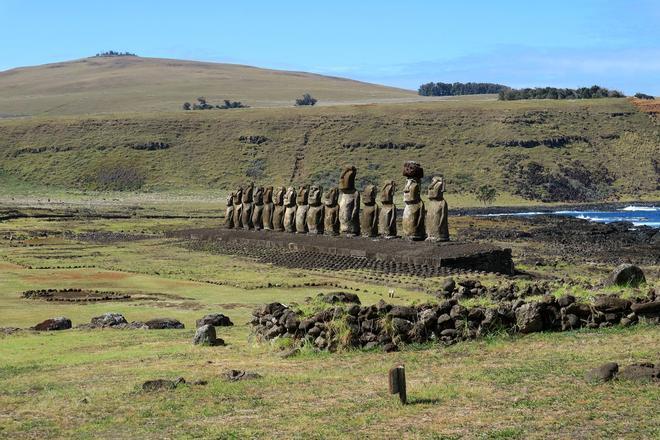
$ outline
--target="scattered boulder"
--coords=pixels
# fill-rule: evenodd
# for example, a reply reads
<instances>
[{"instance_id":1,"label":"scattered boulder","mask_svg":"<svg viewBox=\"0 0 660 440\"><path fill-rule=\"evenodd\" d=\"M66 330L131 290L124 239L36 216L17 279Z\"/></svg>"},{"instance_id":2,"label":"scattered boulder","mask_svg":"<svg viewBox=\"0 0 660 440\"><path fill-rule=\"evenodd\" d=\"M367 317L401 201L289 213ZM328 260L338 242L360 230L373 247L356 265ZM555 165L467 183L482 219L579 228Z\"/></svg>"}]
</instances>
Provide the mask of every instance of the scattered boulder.
<instances>
[{"instance_id":1,"label":"scattered boulder","mask_svg":"<svg viewBox=\"0 0 660 440\"><path fill-rule=\"evenodd\" d=\"M530 302L523 305L516 309L515 313L516 315L516 325L521 333L528 333L539 332L543 330L543 317L541 304L537 302Z\"/></svg>"},{"instance_id":2,"label":"scattered boulder","mask_svg":"<svg viewBox=\"0 0 660 440\"><path fill-rule=\"evenodd\" d=\"M652 381L660 379L660 364L655 366L651 363L637 363L626 367L621 370L617 377L621 379L640 381Z\"/></svg>"},{"instance_id":3,"label":"scattered boulder","mask_svg":"<svg viewBox=\"0 0 660 440\"><path fill-rule=\"evenodd\" d=\"M17 332L21 330L20 328L12 327L3 327L1 328L0 329L0 333L7 335L10 335Z\"/></svg>"},{"instance_id":4,"label":"scattered boulder","mask_svg":"<svg viewBox=\"0 0 660 440\"><path fill-rule=\"evenodd\" d=\"M193 345L217 346L225 345L224 340L217 338L216 333L215 326L207 324L203 325L197 329L193 339Z\"/></svg>"},{"instance_id":5,"label":"scattered boulder","mask_svg":"<svg viewBox=\"0 0 660 440\"><path fill-rule=\"evenodd\" d=\"M454 279L450 277L446 279L441 283L440 287L442 291L449 293L453 292L456 286L456 283Z\"/></svg>"},{"instance_id":6,"label":"scattered boulder","mask_svg":"<svg viewBox=\"0 0 660 440\"><path fill-rule=\"evenodd\" d=\"M97 328L114 327L122 325L128 324L124 316L118 313L109 312L97 317L93 317L90 322L90 328Z\"/></svg>"},{"instance_id":7,"label":"scattered boulder","mask_svg":"<svg viewBox=\"0 0 660 440\"><path fill-rule=\"evenodd\" d=\"M219 326L232 326L234 325L228 316L220 313L213 314L207 314L202 318L196 321L196 327L198 328L205 325L209 325L218 327Z\"/></svg>"},{"instance_id":8,"label":"scattered boulder","mask_svg":"<svg viewBox=\"0 0 660 440\"><path fill-rule=\"evenodd\" d=\"M233 381L249 380L261 378L262 376L255 372L240 370L232 370L234 369L226 371L223 375L226 380Z\"/></svg>"},{"instance_id":9,"label":"scattered boulder","mask_svg":"<svg viewBox=\"0 0 660 440\"><path fill-rule=\"evenodd\" d=\"M621 286L637 287L641 284L646 282L645 275L641 268L632 264L622 264L613 270L610 275L609 280L610 284Z\"/></svg>"},{"instance_id":10,"label":"scattered boulder","mask_svg":"<svg viewBox=\"0 0 660 440\"><path fill-rule=\"evenodd\" d=\"M361 304L359 297L356 294L347 292L332 292L326 294L322 296L322 301L332 304L339 303L346 303Z\"/></svg>"},{"instance_id":11,"label":"scattered boulder","mask_svg":"<svg viewBox=\"0 0 660 440\"><path fill-rule=\"evenodd\" d=\"M142 390L149 392L164 390L170 390L176 388L178 385L187 383L183 377L180 377L174 380L160 379L151 380L144 382L142 386Z\"/></svg>"},{"instance_id":12,"label":"scattered boulder","mask_svg":"<svg viewBox=\"0 0 660 440\"><path fill-rule=\"evenodd\" d=\"M613 313L622 312L626 310L630 307L630 301L619 297L615 295L603 295L595 298L594 303L594 308L599 311L605 313Z\"/></svg>"},{"instance_id":13,"label":"scattered boulder","mask_svg":"<svg viewBox=\"0 0 660 440\"><path fill-rule=\"evenodd\" d=\"M157 318L148 321L144 323L149 329L181 329L185 328L184 324L177 320L172 318Z\"/></svg>"},{"instance_id":14,"label":"scattered boulder","mask_svg":"<svg viewBox=\"0 0 660 440\"><path fill-rule=\"evenodd\" d=\"M70 329L72 328L72 324L71 320L65 317L55 317L57 318L48 319L40 323L33 327L34 330L41 331L53 331Z\"/></svg>"},{"instance_id":15,"label":"scattered boulder","mask_svg":"<svg viewBox=\"0 0 660 440\"><path fill-rule=\"evenodd\" d=\"M642 316L655 316L660 315L660 300L650 302L634 304L631 305L631 310L636 314Z\"/></svg>"},{"instance_id":16,"label":"scattered boulder","mask_svg":"<svg viewBox=\"0 0 660 440\"><path fill-rule=\"evenodd\" d=\"M585 373L585 379L589 382L606 382L614 379L616 375L619 370L619 365L614 362L609 362L590 370Z\"/></svg>"}]
</instances>

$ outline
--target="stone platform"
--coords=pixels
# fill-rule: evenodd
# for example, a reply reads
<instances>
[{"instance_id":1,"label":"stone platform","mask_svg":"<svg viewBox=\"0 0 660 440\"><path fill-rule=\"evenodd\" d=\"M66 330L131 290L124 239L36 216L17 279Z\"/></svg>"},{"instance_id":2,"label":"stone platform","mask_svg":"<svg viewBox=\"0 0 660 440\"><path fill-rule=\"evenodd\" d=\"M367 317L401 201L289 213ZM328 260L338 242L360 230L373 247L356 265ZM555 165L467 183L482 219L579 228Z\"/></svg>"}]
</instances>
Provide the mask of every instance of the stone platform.
<instances>
[{"instance_id":1,"label":"stone platform","mask_svg":"<svg viewBox=\"0 0 660 440\"><path fill-rule=\"evenodd\" d=\"M219 228L209 228L178 231L167 235L172 237L206 241L212 249L217 252L254 258L261 262L276 264L288 267L336 269L369 269L392 273L400 273L421 276L437 276L456 271L471 271L513 274L514 268L510 249L503 249L493 245L471 242L448 242L444 243L414 242L398 239L392 239L314 235L267 231L244 230Z\"/></svg>"}]
</instances>

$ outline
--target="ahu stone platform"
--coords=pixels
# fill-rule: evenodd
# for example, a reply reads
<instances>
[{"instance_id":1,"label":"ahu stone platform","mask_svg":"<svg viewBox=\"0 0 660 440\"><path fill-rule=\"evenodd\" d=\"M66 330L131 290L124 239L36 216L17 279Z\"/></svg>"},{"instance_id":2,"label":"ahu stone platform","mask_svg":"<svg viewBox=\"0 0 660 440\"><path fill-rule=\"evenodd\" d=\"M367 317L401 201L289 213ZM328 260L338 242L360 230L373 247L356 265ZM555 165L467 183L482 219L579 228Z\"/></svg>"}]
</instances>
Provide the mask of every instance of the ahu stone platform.
<instances>
[{"instance_id":1,"label":"ahu stone platform","mask_svg":"<svg viewBox=\"0 0 660 440\"><path fill-rule=\"evenodd\" d=\"M268 231L209 228L178 231L167 235L174 237L206 242L206 248L219 253L255 258L259 262L298 268L341 270L348 269L367 269L420 276L437 276L457 271L468 271L513 274L514 268L510 249L504 249L493 245L470 242L413 242L397 238L393 239L315 235Z\"/></svg>"}]
</instances>

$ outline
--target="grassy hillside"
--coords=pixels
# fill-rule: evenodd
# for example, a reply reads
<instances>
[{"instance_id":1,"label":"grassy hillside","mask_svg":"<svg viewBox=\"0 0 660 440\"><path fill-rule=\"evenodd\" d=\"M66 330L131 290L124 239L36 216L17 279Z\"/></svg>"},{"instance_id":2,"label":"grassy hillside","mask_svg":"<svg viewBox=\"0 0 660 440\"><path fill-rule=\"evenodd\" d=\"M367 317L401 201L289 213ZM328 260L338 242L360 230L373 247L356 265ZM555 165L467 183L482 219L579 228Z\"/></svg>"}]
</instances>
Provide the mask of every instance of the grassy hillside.
<instances>
[{"instance_id":1,"label":"grassy hillside","mask_svg":"<svg viewBox=\"0 0 660 440\"><path fill-rule=\"evenodd\" d=\"M0 121L0 175L15 188L23 183L40 186L46 185L64 189L217 192L218 196L235 186L251 180L259 184L319 183L325 186L335 184L341 164L348 162L358 166L358 187L391 179L404 183L400 168L404 160L418 160L424 165L427 175L444 174L449 180L448 190L452 196L469 194L484 183L494 185L502 194L498 201L517 200L578 201L620 198L660 198L660 132L654 119L636 109L627 99L603 99L588 101L450 101L423 103L339 106L319 108L242 109L225 111L17 119Z\"/></svg>"},{"instance_id":2,"label":"grassy hillside","mask_svg":"<svg viewBox=\"0 0 660 440\"><path fill-rule=\"evenodd\" d=\"M238 100L252 106L291 106L296 98L308 91L319 100L319 105L356 102L382 102L420 98L412 91L332 77L299 72L271 70L239 65L137 57L94 57L79 60L10 70L0 73L0 116L17 115L53 115L137 111L172 111L180 109L183 103L204 95L210 102L221 104L222 99Z\"/></svg>"}]
</instances>

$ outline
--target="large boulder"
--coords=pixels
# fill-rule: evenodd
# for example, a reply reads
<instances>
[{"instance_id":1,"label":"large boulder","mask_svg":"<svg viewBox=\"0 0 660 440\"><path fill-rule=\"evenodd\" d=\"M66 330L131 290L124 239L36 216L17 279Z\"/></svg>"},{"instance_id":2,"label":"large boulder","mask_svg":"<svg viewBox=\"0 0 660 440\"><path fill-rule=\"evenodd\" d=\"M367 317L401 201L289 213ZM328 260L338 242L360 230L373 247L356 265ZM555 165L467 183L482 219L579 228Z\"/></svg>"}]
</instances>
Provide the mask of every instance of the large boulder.
<instances>
[{"instance_id":1,"label":"large boulder","mask_svg":"<svg viewBox=\"0 0 660 440\"><path fill-rule=\"evenodd\" d=\"M344 303L361 304L359 297L356 294L347 292L332 292L326 294L322 296L322 301L328 303L332 304L339 303Z\"/></svg>"},{"instance_id":2,"label":"large boulder","mask_svg":"<svg viewBox=\"0 0 660 440\"><path fill-rule=\"evenodd\" d=\"M196 321L196 327L198 328L205 325L218 326L232 326L234 325L228 316L220 313L213 314L207 314L202 318Z\"/></svg>"},{"instance_id":3,"label":"large boulder","mask_svg":"<svg viewBox=\"0 0 660 440\"><path fill-rule=\"evenodd\" d=\"M414 307L402 306L396 305L398 306L393 306L389 313L393 318L399 318L407 320L412 321L416 320L417 312Z\"/></svg>"},{"instance_id":4,"label":"large boulder","mask_svg":"<svg viewBox=\"0 0 660 440\"><path fill-rule=\"evenodd\" d=\"M185 328L184 324L177 320L172 318L155 318L144 323L150 329L181 329Z\"/></svg>"},{"instance_id":5,"label":"large boulder","mask_svg":"<svg viewBox=\"0 0 660 440\"><path fill-rule=\"evenodd\" d=\"M615 295L603 295L595 298L593 306L597 310L604 313L620 313L626 311L630 305L630 301L626 300Z\"/></svg>"},{"instance_id":6,"label":"large boulder","mask_svg":"<svg viewBox=\"0 0 660 440\"><path fill-rule=\"evenodd\" d=\"M543 312L541 304L537 302L529 302L531 303L526 303L516 309L515 313L516 315L516 323L518 328L521 333L529 333L538 332L543 330Z\"/></svg>"},{"instance_id":7,"label":"large boulder","mask_svg":"<svg viewBox=\"0 0 660 440\"><path fill-rule=\"evenodd\" d=\"M612 380L616 375L619 369L618 363L613 362L609 362L590 370L585 373L585 379L589 382L604 382Z\"/></svg>"},{"instance_id":8,"label":"large boulder","mask_svg":"<svg viewBox=\"0 0 660 440\"><path fill-rule=\"evenodd\" d=\"M642 270L638 266L631 264L622 264L613 270L610 275L609 280L610 284L621 286L627 286L636 287L646 282L645 276Z\"/></svg>"},{"instance_id":9,"label":"large boulder","mask_svg":"<svg viewBox=\"0 0 660 440\"><path fill-rule=\"evenodd\" d=\"M655 316L660 315L660 300L658 301L648 302L644 303L632 304L631 308L633 312L634 312L638 315L643 316Z\"/></svg>"},{"instance_id":10,"label":"large boulder","mask_svg":"<svg viewBox=\"0 0 660 440\"><path fill-rule=\"evenodd\" d=\"M214 346L224 345L224 341L222 339L218 339L216 335L216 331L213 325L206 324L198 328L197 329L193 339L193 344L197 345Z\"/></svg>"},{"instance_id":11,"label":"large boulder","mask_svg":"<svg viewBox=\"0 0 660 440\"><path fill-rule=\"evenodd\" d=\"M652 381L660 379L660 365L656 366L650 363L636 363L638 364L633 364L622 369L617 378L628 380L643 381Z\"/></svg>"},{"instance_id":12,"label":"large boulder","mask_svg":"<svg viewBox=\"0 0 660 440\"><path fill-rule=\"evenodd\" d=\"M109 312L97 317L93 317L90 322L90 327L95 328L114 327L124 325L128 323L124 316L118 313Z\"/></svg>"},{"instance_id":13,"label":"large boulder","mask_svg":"<svg viewBox=\"0 0 660 440\"><path fill-rule=\"evenodd\" d=\"M55 318L48 319L34 326L33 329L39 331L53 331L70 329L72 328L72 324L71 320L65 317L57 317Z\"/></svg>"}]
</instances>

